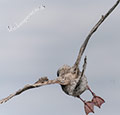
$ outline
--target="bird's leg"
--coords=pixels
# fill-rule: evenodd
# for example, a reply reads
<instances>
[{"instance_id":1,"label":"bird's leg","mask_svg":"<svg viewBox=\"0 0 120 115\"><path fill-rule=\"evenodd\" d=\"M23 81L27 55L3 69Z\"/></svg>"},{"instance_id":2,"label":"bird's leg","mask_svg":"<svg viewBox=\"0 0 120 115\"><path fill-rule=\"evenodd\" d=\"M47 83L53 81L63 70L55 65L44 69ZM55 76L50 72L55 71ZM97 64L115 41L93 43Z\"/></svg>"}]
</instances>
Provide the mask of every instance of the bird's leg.
<instances>
[{"instance_id":1,"label":"bird's leg","mask_svg":"<svg viewBox=\"0 0 120 115\"><path fill-rule=\"evenodd\" d=\"M92 93L93 97L92 101L94 104L96 106L100 108L103 103L105 103L104 99L103 99L100 97L95 95L95 93L88 87L90 86L87 86L88 90Z\"/></svg>"},{"instance_id":2,"label":"bird's leg","mask_svg":"<svg viewBox=\"0 0 120 115\"><path fill-rule=\"evenodd\" d=\"M87 102L84 100L79 96L76 96L84 103L84 107L86 115L87 115L91 112L94 113L94 103L91 101L87 101Z\"/></svg>"}]
</instances>

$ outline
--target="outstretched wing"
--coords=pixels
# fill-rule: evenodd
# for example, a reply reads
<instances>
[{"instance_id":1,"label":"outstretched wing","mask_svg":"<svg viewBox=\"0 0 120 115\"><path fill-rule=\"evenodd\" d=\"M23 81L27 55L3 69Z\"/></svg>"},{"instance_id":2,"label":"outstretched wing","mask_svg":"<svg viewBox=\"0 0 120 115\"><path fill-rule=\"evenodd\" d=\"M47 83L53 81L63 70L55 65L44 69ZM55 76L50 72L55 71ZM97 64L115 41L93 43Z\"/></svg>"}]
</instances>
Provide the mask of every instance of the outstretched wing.
<instances>
[{"instance_id":1,"label":"outstretched wing","mask_svg":"<svg viewBox=\"0 0 120 115\"><path fill-rule=\"evenodd\" d=\"M118 0L113 6L106 14L101 16L101 18L95 25L91 30L87 37L86 38L79 51L79 53L76 61L74 65L75 68L78 68L81 58L84 52L89 40L93 34L98 28L102 23L110 14L116 7L120 2L120 0Z\"/></svg>"},{"instance_id":2,"label":"outstretched wing","mask_svg":"<svg viewBox=\"0 0 120 115\"><path fill-rule=\"evenodd\" d=\"M54 84L58 84L65 85L69 83L69 81L61 78L61 77L56 78L58 79L50 80L46 77L43 77L41 78L36 82L34 84L30 84L26 85L21 89L20 89L14 93L9 95L9 96L1 100L0 99L0 104L1 104L7 101L15 96L20 94L25 91L30 89L40 87L46 85Z\"/></svg>"}]
</instances>

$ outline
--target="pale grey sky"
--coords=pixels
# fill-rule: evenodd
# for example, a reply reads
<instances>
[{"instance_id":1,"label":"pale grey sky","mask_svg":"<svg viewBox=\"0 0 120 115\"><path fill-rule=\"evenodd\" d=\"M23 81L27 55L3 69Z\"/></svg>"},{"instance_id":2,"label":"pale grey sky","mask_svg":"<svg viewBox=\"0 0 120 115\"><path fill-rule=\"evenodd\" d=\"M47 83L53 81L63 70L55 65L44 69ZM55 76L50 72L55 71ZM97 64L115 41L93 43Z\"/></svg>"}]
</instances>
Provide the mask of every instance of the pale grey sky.
<instances>
[{"instance_id":1,"label":"pale grey sky","mask_svg":"<svg viewBox=\"0 0 120 115\"><path fill-rule=\"evenodd\" d=\"M79 49L85 38L89 32L96 22L100 19L101 15L105 14L112 6L117 0L102 0L98 1L94 0L74 0L44 0L46 1L38 0L0 0L0 67L0 99L7 96L20 88L29 83L33 83L37 80L42 76L48 76L48 78L53 79L56 77L56 73L58 68L64 64L73 65L78 54ZM98 95L104 98L106 102L102 107L102 109L95 108L95 115L112 115L120 113L120 105L119 101L120 93L120 70L119 72L120 65L119 61L120 57L120 52L119 54L120 46L120 20L120 6L118 6L92 37L90 41L84 54L88 56L88 63L86 73L91 89ZM79 100L75 98L68 96L62 92L60 85L51 85L27 91L4 104L0 105L0 114L3 115L70 115L85 115L84 111L84 107L83 103ZM12 25L16 23L20 23L30 12L42 4L46 6L46 9L38 12L31 17L28 23L26 23L16 30L11 32L7 31L7 26ZM87 91L81 96L88 100L92 98L91 94Z\"/></svg>"}]
</instances>

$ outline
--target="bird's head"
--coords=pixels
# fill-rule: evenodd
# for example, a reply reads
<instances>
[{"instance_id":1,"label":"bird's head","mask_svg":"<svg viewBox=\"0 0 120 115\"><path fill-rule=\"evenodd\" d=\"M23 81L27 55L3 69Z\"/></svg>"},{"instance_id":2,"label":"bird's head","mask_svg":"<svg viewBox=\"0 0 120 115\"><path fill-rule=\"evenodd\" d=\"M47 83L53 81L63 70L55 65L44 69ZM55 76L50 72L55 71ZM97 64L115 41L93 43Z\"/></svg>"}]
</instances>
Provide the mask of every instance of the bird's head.
<instances>
[{"instance_id":1,"label":"bird's head","mask_svg":"<svg viewBox=\"0 0 120 115\"><path fill-rule=\"evenodd\" d=\"M64 65L58 69L57 74L58 78L60 76L62 76L70 72L71 68L71 67L67 65Z\"/></svg>"},{"instance_id":2,"label":"bird's head","mask_svg":"<svg viewBox=\"0 0 120 115\"><path fill-rule=\"evenodd\" d=\"M73 67L71 67L68 65L64 65L58 69L57 74L58 78L59 76L63 76L67 74L76 75L78 76L79 74L79 68L76 69L73 65Z\"/></svg>"}]
</instances>

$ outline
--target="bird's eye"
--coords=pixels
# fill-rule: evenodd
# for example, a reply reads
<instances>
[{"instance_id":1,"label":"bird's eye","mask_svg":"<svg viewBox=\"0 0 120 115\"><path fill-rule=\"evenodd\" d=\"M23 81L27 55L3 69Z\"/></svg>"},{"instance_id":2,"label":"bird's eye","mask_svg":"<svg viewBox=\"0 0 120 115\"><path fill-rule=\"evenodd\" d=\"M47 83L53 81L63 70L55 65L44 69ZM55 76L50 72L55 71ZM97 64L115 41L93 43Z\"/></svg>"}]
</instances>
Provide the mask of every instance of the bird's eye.
<instances>
[{"instance_id":1,"label":"bird's eye","mask_svg":"<svg viewBox=\"0 0 120 115\"><path fill-rule=\"evenodd\" d=\"M59 71L57 71L57 75L59 78Z\"/></svg>"}]
</instances>

